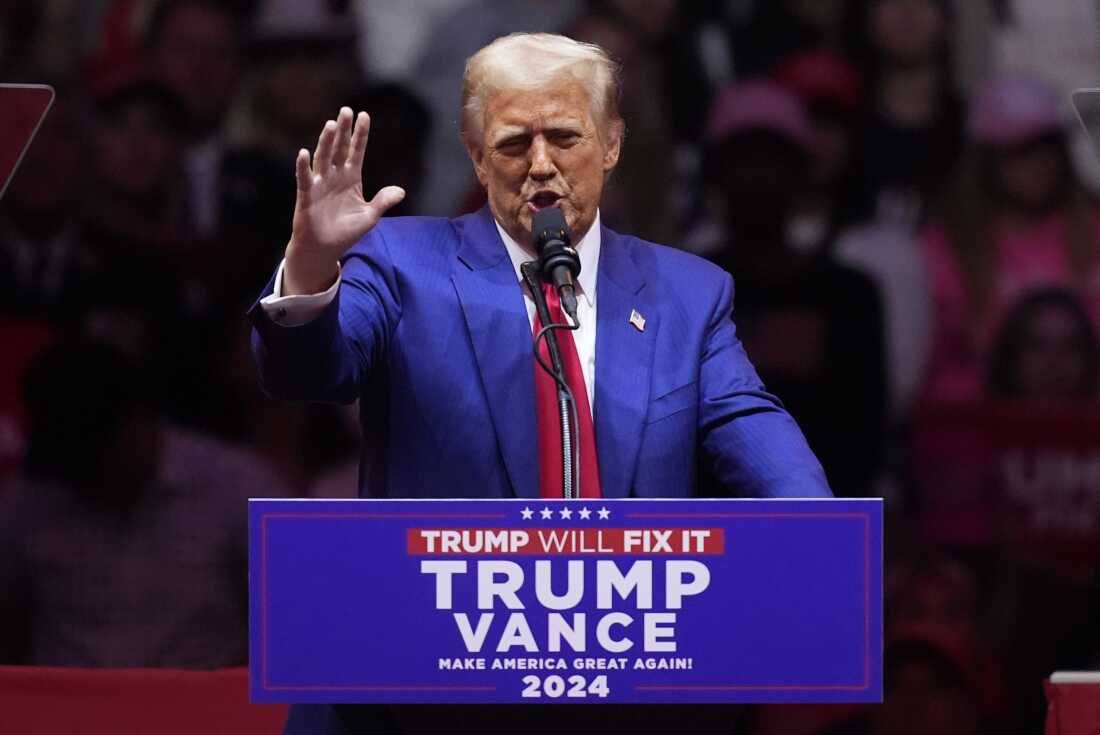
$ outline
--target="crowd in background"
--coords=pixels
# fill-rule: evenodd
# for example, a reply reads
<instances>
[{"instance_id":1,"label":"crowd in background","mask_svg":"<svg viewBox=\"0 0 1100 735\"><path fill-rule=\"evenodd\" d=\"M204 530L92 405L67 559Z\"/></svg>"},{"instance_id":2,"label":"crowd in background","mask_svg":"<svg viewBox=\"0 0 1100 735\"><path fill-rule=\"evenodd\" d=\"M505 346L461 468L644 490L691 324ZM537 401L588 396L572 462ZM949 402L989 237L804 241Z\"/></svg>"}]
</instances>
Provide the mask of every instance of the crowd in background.
<instances>
[{"instance_id":1,"label":"crowd in background","mask_svg":"<svg viewBox=\"0 0 1100 735\"><path fill-rule=\"evenodd\" d=\"M671 0L14 0L0 7L0 81L50 82L58 98L0 205L0 662L44 665L218 667L246 661L245 497L355 496L359 437L354 408L280 404L261 393L249 355L246 310L275 270L287 242L294 195L293 161L343 104L372 114L363 176L367 198L384 185L401 185L409 195L391 214L458 215L485 203L456 130L464 59L490 40L511 31L554 31L603 46L622 63L626 144L601 205L602 221L614 229L696 252L734 274L738 333L765 383L797 418L839 496L884 496L888 507L885 707L759 707L729 728L745 735L1035 733L1044 711L1042 679L1056 668L1100 668L1100 178L1095 153L1070 115L1068 90L1100 83L1100 6L1086 0L737 0L694 2ZM718 492L703 474L701 492Z\"/></svg>"}]
</instances>

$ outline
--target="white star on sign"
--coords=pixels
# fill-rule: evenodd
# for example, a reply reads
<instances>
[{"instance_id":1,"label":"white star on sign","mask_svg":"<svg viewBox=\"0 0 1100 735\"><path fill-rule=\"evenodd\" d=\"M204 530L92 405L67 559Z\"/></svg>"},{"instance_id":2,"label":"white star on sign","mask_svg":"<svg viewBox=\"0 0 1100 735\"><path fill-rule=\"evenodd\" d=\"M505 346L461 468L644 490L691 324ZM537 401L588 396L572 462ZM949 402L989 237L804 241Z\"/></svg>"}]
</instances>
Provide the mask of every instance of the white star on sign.
<instances>
[{"instance_id":1,"label":"white star on sign","mask_svg":"<svg viewBox=\"0 0 1100 735\"><path fill-rule=\"evenodd\" d=\"M541 519L548 519L552 518L553 512L548 507L544 507L540 512Z\"/></svg>"},{"instance_id":2,"label":"white star on sign","mask_svg":"<svg viewBox=\"0 0 1100 735\"><path fill-rule=\"evenodd\" d=\"M521 512L521 515L524 520L532 519L533 511L529 507L525 507Z\"/></svg>"},{"instance_id":3,"label":"white star on sign","mask_svg":"<svg viewBox=\"0 0 1100 735\"><path fill-rule=\"evenodd\" d=\"M571 519L572 514L572 510L567 508L563 508L559 511L561 518L566 519Z\"/></svg>"},{"instance_id":4,"label":"white star on sign","mask_svg":"<svg viewBox=\"0 0 1100 735\"><path fill-rule=\"evenodd\" d=\"M599 519L608 519L610 515L610 511L605 507L601 507L601 509L597 512Z\"/></svg>"},{"instance_id":5,"label":"white star on sign","mask_svg":"<svg viewBox=\"0 0 1100 735\"><path fill-rule=\"evenodd\" d=\"M587 507L584 507L578 511L579 518L586 520L590 518L591 512Z\"/></svg>"}]
</instances>

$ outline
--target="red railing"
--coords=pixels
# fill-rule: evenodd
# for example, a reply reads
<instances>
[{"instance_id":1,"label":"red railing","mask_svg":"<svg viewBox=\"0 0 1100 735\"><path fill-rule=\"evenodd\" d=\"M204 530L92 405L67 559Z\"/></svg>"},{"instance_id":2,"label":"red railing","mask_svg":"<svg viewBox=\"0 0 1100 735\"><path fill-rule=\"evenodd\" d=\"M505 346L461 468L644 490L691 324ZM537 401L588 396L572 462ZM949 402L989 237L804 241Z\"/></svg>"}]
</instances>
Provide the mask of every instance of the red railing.
<instances>
[{"instance_id":1,"label":"red railing","mask_svg":"<svg viewBox=\"0 0 1100 735\"><path fill-rule=\"evenodd\" d=\"M287 710L285 705L250 705L248 698L248 674L245 668L208 671L192 671L157 669L97 669L0 666L0 731L25 735L143 735L155 733L159 735L277 735L282 732Z\"/></svg>"}]
</instances>

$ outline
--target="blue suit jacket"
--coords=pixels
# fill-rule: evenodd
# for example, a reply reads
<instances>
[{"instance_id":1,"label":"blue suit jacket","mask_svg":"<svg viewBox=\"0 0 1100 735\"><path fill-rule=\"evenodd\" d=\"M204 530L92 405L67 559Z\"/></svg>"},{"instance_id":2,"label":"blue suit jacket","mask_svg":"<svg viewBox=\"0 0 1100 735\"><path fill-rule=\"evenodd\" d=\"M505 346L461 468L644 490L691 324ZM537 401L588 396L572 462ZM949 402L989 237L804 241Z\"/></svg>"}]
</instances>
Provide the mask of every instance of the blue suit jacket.
<instances>
[{"instance_id":1,"label":"blue suit jacket","mask_svg":"<svg viewBox=\"0 0 1100 735\"><path fill-rule=\"evenodd\" d=\"M488 209L453 219L385 218L345 255L338 297L319 318L301 327L282 327L271 321L258 303L252 307L253 349L264 387L273 395L294 400L350 402L359 397L365 437L359 493L365 497L539 497L532 336L520 285ZM733 281L727 273L696 256L603 229L597 288L596 378L593 411L602 490L606 497L677 497L693 494L698 452L730 495L757 497L818 497L831 495L822 470L792 418L762 385L737 337L732 319ZM646 318L643 332L629 322L634 309Z\"/></svg>"}]
</instances>

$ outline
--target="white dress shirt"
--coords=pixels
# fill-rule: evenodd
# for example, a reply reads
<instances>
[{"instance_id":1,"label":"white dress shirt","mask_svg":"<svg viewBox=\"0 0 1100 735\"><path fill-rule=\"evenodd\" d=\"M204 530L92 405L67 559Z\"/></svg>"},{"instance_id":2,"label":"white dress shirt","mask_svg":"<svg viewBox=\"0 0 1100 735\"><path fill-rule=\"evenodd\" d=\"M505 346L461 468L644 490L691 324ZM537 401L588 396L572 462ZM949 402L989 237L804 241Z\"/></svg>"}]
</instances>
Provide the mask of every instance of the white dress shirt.
<instances>
[{"instance_id":1,"label":"white dress shirt","mask_svg":"<svg viewBox=\"0 0 1100 735\"><path fill-rule=\"evenodd\" d=\"M567 334L573 337L584 377L590 410L594 404L596 328L596 302L598 267L601 242L600 215L598 210L594 221L588 231L575 246L581 262L581 271L577 279L579 296L577 315L580 323L578 329L571 332L558 332L559 338ZM284 261L278 268L272 294L262 299L260 304L270 318L279 325L288 327L301 326L315 319L335 297L340 283L339 275L330 288L320 294L283 296L283 282ZM505 246L524 295L529 323L534 326L535 304L522 280L520 264L535 257L506 233L499 223L494 220L499 234Z\"/></svg>"}]
</instances>

